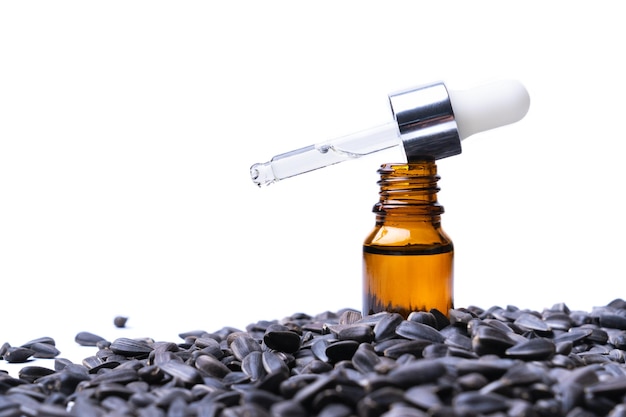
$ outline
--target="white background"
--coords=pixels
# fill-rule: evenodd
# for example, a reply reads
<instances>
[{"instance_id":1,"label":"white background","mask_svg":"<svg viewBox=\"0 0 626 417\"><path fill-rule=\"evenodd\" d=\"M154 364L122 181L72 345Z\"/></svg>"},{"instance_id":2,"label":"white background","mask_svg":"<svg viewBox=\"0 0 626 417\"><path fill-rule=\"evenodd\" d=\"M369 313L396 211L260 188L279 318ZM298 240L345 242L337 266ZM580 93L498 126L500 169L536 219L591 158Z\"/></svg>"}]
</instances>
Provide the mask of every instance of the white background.
<instances>
[{"instance_id":1,"label":"white background","mask_svg":"<svg viewBox=\"0 0 626 417\"><path fill-rule=\"evenodd\" d=\"M500 79L518 79L531 93L530 113L519 123L473 136L463 143L463 154L439 162L443 226L456 245L455 306L511 305L540 310L562 301L573 309L587 310L626 295L623 267L626 204L623 197L624 167L625 26L618 2L537 1L343 2L245 1L241 2L87 1L4 1L0 7L0 341L18 345L39 336L53 336L65 356L74 350L73 335L85 329L112 339L122 335L176 341L179 332L199 328L211 331L226 325L240 327L257 320L361 306L361 243L375 221L370 209L378 197L377 166L402 158L399 152L387 151L289 179L261 190L252 184L248 167L280 153L370 127L389 120L388 92L443 79L451 89L461 89ZM118 313L129 317L128 329L115 329L111 322Z\"/></svg>"}]
</instances>

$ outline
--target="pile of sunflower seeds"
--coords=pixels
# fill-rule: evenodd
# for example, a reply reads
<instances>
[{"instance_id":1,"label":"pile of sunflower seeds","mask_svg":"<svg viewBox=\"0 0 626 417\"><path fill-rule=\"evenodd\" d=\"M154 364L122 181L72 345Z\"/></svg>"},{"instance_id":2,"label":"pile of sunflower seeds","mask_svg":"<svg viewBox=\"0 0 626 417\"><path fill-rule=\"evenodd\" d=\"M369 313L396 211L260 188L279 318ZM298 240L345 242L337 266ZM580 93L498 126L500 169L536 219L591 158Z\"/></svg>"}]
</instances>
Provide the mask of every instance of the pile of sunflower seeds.
<instances>
[{"instance_id":1,"label":"pile of sunflower seeds","mask_svg":"<svg viewBox=\"0 0 626 417\"><path fill-rule=\"evenodd\" d=\"M0 371L0 416L70 416L93 417L118 416L163 417L262 417L271 416L378 417L472 416L547 417L626 416L626 301L618 298L607 305L595 308L590 312L572 311L563 303L540 312L510 306L485 309L474 307L452 309L447 316L438 311L414 312L406 319L396 313L381 313L364 317L357 311L350 309L316 315L296 314L280 320L258 321L241 330L227 326L215 332L193 331L182 333L178 342L123 338L110 341L86 331L76 335L76 343L94 347L94 354L77 364L61 357L52 338L43 337L16 348L5 342L0 351L0 357L9 362L26 362L16 378ZM26 361L33 357L51 359L53 367L29 366Z\"/></svg>"}]
</instances>

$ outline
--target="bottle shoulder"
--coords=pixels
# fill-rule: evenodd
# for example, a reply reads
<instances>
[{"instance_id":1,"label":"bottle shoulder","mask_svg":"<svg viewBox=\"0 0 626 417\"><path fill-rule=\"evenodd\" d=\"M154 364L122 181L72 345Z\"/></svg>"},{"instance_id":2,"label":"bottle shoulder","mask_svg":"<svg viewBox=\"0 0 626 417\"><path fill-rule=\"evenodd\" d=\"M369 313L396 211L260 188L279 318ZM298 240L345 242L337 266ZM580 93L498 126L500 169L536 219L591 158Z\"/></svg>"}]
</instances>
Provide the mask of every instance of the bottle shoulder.
<instances>
[{"instance_id":1,"label":"bottle shoulder","mask_svg":"<svg viewBox=\"0 0 626 417\"><path fill-rule=\"evenodd\" d=\"M441 227L440 223L424 222L414 222L410 224L378 224L373 228L364 241L364 246L392 246L396 247L413 246L425 247L444 246L452 245L452 241L445 231Z\"/></svg>"}]
</instances>

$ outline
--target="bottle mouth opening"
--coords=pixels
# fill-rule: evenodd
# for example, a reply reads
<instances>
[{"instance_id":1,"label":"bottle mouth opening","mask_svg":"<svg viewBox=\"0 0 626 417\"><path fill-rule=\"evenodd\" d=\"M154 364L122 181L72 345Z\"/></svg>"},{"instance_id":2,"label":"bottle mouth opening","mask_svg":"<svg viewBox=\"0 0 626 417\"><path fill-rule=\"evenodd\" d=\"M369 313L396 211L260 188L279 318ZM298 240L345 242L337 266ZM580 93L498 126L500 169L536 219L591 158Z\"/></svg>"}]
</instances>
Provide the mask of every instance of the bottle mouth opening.
<instances>
[{"instance_id":1,"label":"bottle mouth opening","mask_svg":"<svg viewBox=\"0 0 626 417\"><path fill-rule=\"evenodd\" d=\"M434 158L428 157L424 157L421 159L416 161L397 163L382 163L378 171L381 174L391 174L395 173L400 174L408 174L412 176L422 176L437 172L437 166Z\"/></svg>"},{"instance_id":2,"label":"bottle mouth opening","mask_svg":"<svg viewBox=\"0 0 626 417\"><path fill-rule=\"evenodd\" d=\"M435 192L440 190L435 186L440 177L437 172L437 167L433 159L428 161L409 163L390 163L382 164L379 169L380 179L378 183L381 187L381 191L386 190L388 185L394 189L398 186L401 190L403 183L406 187L407 191L415 188L422 189L432 188Z\"/></svg>"}]
</instances>

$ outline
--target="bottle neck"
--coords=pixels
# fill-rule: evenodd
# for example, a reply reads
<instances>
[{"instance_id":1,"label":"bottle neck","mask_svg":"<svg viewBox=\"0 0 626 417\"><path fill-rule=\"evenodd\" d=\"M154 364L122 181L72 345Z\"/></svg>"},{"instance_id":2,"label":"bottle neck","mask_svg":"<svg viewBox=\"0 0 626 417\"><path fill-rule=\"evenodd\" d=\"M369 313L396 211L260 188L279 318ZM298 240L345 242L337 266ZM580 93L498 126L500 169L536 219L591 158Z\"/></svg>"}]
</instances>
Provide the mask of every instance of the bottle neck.
<instances>
[{"instance_id":1,"label":"bottle neck","mask_svg":"<svg viewBox=\"0 0 626 417\"><path fill-rule=\"evenodd\" d=\"M380 189L380 200L373 206L373 211L377 216L377 221L393 220L402 221L439 221L441 215L445 209L437 202L437 193L439 189L437 183L440 178L437 174L437 166L433 159L404 164L383 164L378 171L380 178L378 182Z\"/></svg>"}]
</instances>

